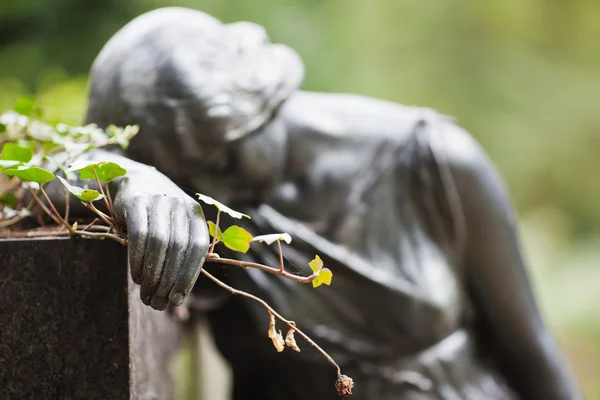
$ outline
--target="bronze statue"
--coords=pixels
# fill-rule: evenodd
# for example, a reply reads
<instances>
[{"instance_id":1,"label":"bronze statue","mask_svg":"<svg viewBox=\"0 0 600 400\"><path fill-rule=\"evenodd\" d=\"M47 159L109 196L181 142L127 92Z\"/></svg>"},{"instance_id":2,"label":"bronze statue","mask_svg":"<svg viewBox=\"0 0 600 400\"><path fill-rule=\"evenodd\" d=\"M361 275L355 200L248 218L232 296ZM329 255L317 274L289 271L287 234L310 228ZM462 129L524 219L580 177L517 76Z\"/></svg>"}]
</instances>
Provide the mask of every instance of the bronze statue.
<instances>
[{"instance_id":1,"label":"bronze statue","mask_svg":"<svg viewBox=\"0 0 600 400\"><path fill-rule=\"evenodd\" d=\"M256 271L228 270L222 278L265 299L305 329L330 352L356 382L355 399L521 399L542 400L582 398L576 382L538 313L520 250L515 214L493 165L475 141L451 119L426 108L409 107L355 95L305 92L298 89L303 79L303 62L291 48L270 43L263 28L251 23L225 24L201 12L180 8L163 8L140 16L120 30L106 45L92 67L90 100L86 123L140 125L141 132L125 154L97 152L95 157L116 159L129 168L129 175L118 183L115 208L127 226L132 279L141 286L142 301L158 310L182 303L196 282L210 240L201 208L182 188L202 192L252 215L251 229L263 233L286 231L295 239L286 252L291 263L301 269L317 252L334 272L333 286L317 290ZM227 297L208 313L218 346L233 366L235 399L335 399L334 371L311 352L275 354L264 332L268 323L263 311L241 298ZM277 257L263 250L249 253L245 258L267 262ZM204 295L202 279L193 293Z\"/></svg>"}]
</instances>

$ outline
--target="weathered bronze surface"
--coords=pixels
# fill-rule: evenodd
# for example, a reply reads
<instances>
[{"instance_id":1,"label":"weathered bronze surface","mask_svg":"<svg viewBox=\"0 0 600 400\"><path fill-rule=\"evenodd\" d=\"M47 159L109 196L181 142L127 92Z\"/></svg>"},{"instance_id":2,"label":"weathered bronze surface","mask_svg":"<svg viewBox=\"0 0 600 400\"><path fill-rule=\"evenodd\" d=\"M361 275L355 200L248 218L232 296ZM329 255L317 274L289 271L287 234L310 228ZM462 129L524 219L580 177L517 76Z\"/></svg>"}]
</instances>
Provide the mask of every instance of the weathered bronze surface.
<instances>
[{"instance_id":1,"label":"weathered bronze surface","mask_svg":"<svg viewBox=\"0 0 600 400\"><path fill-rule=\"evenodd\" d=\"M305 329L335 357L356 383L356 399L580 399L579 389L537 310L517 237L515 213L497 173L481 147L451 119L429 109L406 106L350 94L313 93L299 90L303 77L303 62L291 48L270 43L262 27L249 23L225 24L201 12L179 8L153 10L131 22L110 40L93 64L87 121L105 125L140 124L141 130L126 154L97 152L94 157L115 159L128 167L129 173L117 186L116 211L126 224L130 240L129 257L134 282L140 284L142 301L158 309L182 302L196 282L209 241L204 215L188 193L199 191L252 215L251 230L262 233L286 231L294 238L286 253L292 264L301 270L317 252L334 272L332 287L315 289L255 271L227 271L222 277L237 287L257 293ZM335 399L334 372L309 349L297 354L276 355L266 338L267 318L264 311L242 299L234 298L209 313L219 348L232 364L235 378L234 399ZM262 247L243 257L268 263L278 257Z\"/></svg>"}]
</instances>

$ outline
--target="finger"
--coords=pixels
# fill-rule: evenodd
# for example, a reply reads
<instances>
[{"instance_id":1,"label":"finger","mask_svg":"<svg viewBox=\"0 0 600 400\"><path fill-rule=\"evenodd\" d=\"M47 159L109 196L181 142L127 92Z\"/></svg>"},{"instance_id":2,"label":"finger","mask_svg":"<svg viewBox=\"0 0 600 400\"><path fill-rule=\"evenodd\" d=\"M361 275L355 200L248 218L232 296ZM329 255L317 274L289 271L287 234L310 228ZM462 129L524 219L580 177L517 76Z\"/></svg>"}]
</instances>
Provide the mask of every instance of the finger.
<instances>
[{"instance_id":1,"label":"finger","mask_svg":"<svg viewBox=\"0 0 600 400\"><path fill-rule=\"evenodd\" d=\"M188 246L189 228L189 217L186 208L190 206L177 199L172 201L171 226L171 236L162 273L161 278L151 300L151 305L154 309L163 310L167 307L169 299L169 293L173 287L177 276L180 270Z\"/></svg>"},{"instance_id":2,"label":"finger","mask_svg":"<svg viewBox=\"0 0 600 400\"><path fill-rule=\"evenodd\" d=\"M181 305L193 287L201 271L209 247L210 239L206 223L199 205L195 205L189 214L189 244L183 260L180 271L169 295L170 302L174 305Z\"/></svg>"},{"instance_id":3,"label":"finger","mask_svg":"<svg viewBox=\"0 0 600 400\"><path fill-rule=\"evenodd\" d=\"M132 280L137 284L141 284L143 279L143 270L145 249L148 232L148 199L143 197L137 199L133 202L131 207L127 208L126 215L128 239L128 257Z\"/></svg>"},{"instance_id":4,"label":"finger","mask_svg":"<svg viewBox=\"0 0 600 400\"><path fill-rule=\"evenodd\" d=\"M170 204L165 196L152 196L148 214L149 232L146 242L143 273L143 279L140 292L141 298L145 305L150 305L151 298L157 286L161 276L169 242L171 229L170 230L171 209Z\"/></svg>"}]
</instances>

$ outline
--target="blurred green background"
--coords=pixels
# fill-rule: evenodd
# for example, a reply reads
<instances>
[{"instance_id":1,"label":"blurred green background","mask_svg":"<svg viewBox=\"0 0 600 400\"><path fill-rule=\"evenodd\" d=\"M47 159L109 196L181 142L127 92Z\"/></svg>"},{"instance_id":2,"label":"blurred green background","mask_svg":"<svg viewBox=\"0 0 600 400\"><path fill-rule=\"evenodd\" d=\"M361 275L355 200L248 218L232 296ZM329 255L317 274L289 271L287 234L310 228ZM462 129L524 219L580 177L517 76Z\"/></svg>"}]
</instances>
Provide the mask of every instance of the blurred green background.
<instances>
[{"instance_id":1,"label":"blurred green background","mask_svg":"<svg viewBox=\"0 0 600 400\"><path fill-rule=\"evenodd\" d=\"M92 2L83 0L0 0L0 109L10 108L20 94L34 94L45 108L48 117L71 123L80 123L86 106L87 72L96 54L114 32L139 13L162 6L177 5L201 9L225 21L249 20L266 26L273 41L289 44L299 52L307 65L305 90L353 92L409 104L429 106L456 117L483 145L505 178L521 217L523 239L541 309L571 361L589 399L600 399L600 179L600 3L596 0L511 0L484 2L477 0L197 0L177 1L155 0L109 0Z\"/></svg>"}]
</instances>

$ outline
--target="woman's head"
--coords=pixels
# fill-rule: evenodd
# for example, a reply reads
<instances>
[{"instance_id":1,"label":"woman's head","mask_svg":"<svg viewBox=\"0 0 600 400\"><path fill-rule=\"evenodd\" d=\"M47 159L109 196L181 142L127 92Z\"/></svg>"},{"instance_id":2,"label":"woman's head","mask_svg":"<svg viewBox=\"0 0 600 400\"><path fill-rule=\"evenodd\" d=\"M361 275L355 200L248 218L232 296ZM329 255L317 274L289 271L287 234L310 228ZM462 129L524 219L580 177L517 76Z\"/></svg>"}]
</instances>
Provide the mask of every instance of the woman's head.
<instances>
[{"instance_id":1,"label":"woman's head","mask_svg":"<svg viewBox=\"0 0 600 400\"><path fill-rule=\"evenodd\" d=\"M290 47L271 43L262 26L247 22L225 24L199 11L181 8L162 8L140 16L121 29L106 45L94 63L91 76L91 89L87 120L101 125L116 124L140 124L140 134L131 142L130 155L137 160L154 165L170 177L184 179L200 172L185 169L192 165L200 166L207 171L223 170L222 165L232 158L245 166L241 172L265 178L265 170L236 149L254 145L260 141L248 138L251 134L264 135L279 106L301 85L305 68L300 58ZM281 142L279 138L267 142L270 147ZM246 142L241 146L234 145L236 141ZM271 149L271 153L263 156L274 156L275 149ZM254 171L249 166L258 167Z\"/></svg>"}]
</instances>

